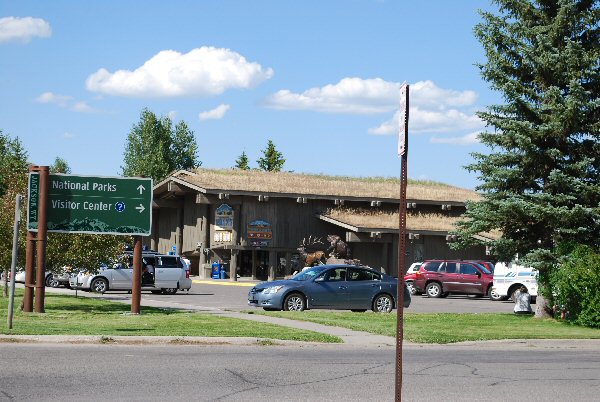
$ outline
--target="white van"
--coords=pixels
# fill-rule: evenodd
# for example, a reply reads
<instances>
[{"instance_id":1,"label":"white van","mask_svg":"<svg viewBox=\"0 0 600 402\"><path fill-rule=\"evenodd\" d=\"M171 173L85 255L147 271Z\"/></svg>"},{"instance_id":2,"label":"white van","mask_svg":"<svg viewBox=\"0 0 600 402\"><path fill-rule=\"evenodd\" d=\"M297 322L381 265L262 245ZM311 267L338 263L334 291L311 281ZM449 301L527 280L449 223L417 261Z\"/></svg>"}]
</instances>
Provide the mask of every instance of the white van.
<instances>
[{"instance_id":1,"label":"white van","mask_svg":"<svg viewBox=\"0 0 600 402\"><path fill-rule=\"evenodd\" d=\"M143 272L141 290L149 290L153 293L174 294L179 290L189 290L192 285L189 269L183 262L180 256L170 255L163 255L151 252L143 252L142 257L142 267L153 267L154 273ZM111 267L102 267L97 274L81 273L71 276L69 281L71 288L90 290L101 293L111 290L132 290L133 276L133 270L132 263L133 257L132 253L128 253L129 265L125 266L119 263Z\"/></svg>"},{"instance_id":2,"label":"white van","mask_svg":"<svg viewBox=\"0 0 600 402\"><path fill-rule=\"evenodd\" d=\"M522 286L526 287L534 302L538 292L538 273L535 269L512 262L508 264L499 261L494 267L493 280L493 286L490 293L490 299L496 301L501 300L514 299L514 292Z\"/></svg>"}]
</instances>

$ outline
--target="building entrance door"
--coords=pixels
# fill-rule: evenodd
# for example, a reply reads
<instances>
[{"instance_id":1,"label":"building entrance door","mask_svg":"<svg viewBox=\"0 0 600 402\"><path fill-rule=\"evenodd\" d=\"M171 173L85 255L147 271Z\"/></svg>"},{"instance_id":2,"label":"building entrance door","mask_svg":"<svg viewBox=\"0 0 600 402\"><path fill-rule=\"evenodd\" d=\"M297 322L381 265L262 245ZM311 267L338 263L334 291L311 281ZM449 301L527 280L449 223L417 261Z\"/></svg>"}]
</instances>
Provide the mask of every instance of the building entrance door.
<instances>
[{"instance_id":1,"label":"building entrance door","mask_svg":"<svg viewBox=\"0 0 600 402\"><path fill-rule=\"evenodd\" d=\"M254 262L256 265L255 271L257 280L268 280L269 252L264 250L243 250L240 254L240 276L245 277L252 277L253 271L253 252L257 254Z\"/></svg>"}]
</instances>

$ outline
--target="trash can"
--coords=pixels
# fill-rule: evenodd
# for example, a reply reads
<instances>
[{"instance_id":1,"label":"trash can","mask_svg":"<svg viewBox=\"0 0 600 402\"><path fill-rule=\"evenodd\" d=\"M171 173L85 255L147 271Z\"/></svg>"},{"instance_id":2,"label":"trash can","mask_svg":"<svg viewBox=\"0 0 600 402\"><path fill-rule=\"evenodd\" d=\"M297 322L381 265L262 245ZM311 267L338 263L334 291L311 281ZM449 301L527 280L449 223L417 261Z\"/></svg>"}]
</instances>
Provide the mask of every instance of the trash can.
<instances>
[{"instance_id":1,"label":"trash can","mask_svg":"<svg viewBox=\"0 0 600 402\"><path fill-rule=\"evenodd\" d=\"M219 263L219 262L216 261L212 263L211 268L211 278L214 279L221 279L221 267Z\"/></svg>"}]
</instances>

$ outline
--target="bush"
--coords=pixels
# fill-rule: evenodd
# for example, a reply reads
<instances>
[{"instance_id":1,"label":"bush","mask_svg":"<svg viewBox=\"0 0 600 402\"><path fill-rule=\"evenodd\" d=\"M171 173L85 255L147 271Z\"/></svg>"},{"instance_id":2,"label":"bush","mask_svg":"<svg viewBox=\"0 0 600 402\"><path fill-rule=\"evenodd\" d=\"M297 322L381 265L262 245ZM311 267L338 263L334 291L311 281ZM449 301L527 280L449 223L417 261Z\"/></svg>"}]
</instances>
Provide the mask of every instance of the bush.
<instances>
[{"instance_id":1,"label":"bush","mask_svg":"<svg viewBox=\"0 0 600 402\"><path fill-rule=\"evenodd\" d=\"M589 327L600 328L600 252L587 246L579 246L566 257L551 277L551 285L553 290L555 302L567 311L566 319L576 324Z\"/></svg>"}]
</instances>

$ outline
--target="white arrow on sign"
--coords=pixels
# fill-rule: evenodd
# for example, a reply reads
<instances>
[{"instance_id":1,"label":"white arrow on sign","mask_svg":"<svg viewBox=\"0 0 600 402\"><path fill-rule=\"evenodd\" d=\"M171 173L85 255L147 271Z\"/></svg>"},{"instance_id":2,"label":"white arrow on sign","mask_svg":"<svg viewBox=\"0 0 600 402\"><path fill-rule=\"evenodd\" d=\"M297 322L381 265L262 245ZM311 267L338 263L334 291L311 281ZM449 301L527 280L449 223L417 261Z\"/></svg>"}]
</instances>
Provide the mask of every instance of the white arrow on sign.
<instances>
[{"instance_id":1,"label":"white arrow on sign","mask_svg":"<svg viewBox=\"0 0 600 402\"><path fill-rule=\"evenodd\" d=\"M144 186L140 184L137 188L138 189L140 194L144 193L143 192L144 189L145 191L145 187Z\"/></svg>"},{"instance_id":2,"label":"white arrow on sign","mask_svg":"<svg viewBox=\"0 0 600 402\"><path fill-rule=\"evenodd\" d=\"M137 207L134 208L137 210L139 210L139 213L142 213L145 209L143 205L141 204Z\"/></svg>"}]
</instances>

